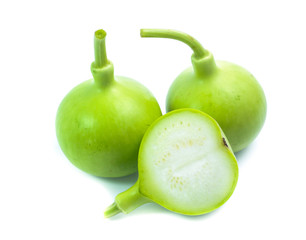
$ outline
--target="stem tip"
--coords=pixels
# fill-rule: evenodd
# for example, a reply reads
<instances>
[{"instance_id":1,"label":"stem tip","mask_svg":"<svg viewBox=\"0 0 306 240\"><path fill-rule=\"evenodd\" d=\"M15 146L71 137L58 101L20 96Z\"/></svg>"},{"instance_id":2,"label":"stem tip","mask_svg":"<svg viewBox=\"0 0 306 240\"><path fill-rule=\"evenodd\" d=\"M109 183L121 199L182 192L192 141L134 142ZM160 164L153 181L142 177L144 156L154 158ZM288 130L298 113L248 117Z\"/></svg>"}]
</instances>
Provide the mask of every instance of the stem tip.
<instances>
[{"instance_id":1,"label":"stem tip","mask_svg":"<svg viewBox=\"0 0 306 240\"><path fill-rule=\"evenodd\" d=\"M95 37L99 39L104 39L106 36L106 32L102 29L98 30L95 32Z\"/></svg>"},{"instance_id":2,"label":"stem tip","mask_svg":"<svg viewBox=\"0 0 306 240\"><path fill-rule=\"evenodd\" d=\"M118 207L115 201L114 203L107 208L104 213L104 217L107 218L109 218L115 215L116 215L122 211L118 208Z\"/></svg>"}]
</instances>

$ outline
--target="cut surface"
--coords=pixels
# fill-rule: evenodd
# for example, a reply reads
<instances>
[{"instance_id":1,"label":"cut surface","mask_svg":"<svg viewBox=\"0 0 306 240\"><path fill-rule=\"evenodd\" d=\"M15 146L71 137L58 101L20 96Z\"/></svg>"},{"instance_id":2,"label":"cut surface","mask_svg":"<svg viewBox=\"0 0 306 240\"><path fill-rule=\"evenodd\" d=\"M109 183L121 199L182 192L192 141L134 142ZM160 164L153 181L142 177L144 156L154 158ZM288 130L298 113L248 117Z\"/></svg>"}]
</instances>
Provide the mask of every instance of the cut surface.
<instances>
[{"instance_id":1,"label":"cut surface","mask_svg":"<svg viewBox=\"0 0 306 240\"><path fill-rule=\"evenodd\" d=\"M144 136L140 149L139 156L139 168L140 192L154 201L167 208L173 211L185 214L197 215L212 211L223 204L232 194L236 185L238 177L238 168L236 160L225 137L217 123L209 116L197 110L181 109L166 114L152 125Z\"/></svg>"}]
</instances>

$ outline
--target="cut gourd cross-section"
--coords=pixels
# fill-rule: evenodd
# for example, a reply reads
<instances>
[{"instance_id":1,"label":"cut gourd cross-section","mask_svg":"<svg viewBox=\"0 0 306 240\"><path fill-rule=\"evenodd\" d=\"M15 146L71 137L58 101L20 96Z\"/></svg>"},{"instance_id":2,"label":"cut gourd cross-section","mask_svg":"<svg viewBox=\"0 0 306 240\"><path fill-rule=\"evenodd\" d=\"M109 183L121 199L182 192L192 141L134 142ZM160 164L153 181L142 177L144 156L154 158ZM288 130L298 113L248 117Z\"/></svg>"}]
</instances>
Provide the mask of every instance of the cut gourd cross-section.
<instances>
[{"instance_id":1,"label":"cut gourd cross-section","mask_svg":"<svg viewBox=\"0 0 306 240\"><path fill-rule=\"evenodd\" d=\"M223 132L215 120L208 115L200 111L191 109L181 109L170 112L156 120L149 128L145 134L140 147L138 162L139 178L136 184L131 188L117 196L114 204L106 210L105 216L108 217L120 212L128 213L137 207L148 202L155 202L172 211L183 214L192 215L198 215L207 213L219 207L229 199L235 188L238 178L238 167L237 162L230 146Z\"/></svg>"}]
</instances>

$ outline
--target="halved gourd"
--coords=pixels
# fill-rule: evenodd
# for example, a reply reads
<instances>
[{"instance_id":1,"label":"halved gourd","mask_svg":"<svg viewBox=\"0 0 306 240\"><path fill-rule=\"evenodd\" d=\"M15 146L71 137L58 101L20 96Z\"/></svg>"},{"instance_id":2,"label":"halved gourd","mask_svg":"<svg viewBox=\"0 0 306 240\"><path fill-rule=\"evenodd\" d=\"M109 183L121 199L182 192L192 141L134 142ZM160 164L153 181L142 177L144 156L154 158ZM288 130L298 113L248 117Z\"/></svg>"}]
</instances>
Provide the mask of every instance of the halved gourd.
<instances>
[{"instance_id":1,"label":"halved gourd","mask_svg":"<svg viewBox=\"0 0 306 240\"><path fill-rule=\"evenodd\" d=\"M114 203L105 211L105 216L109 217L121 212L128 213L144 203L155 202L172 211L183 214L192 215L198 215L207 213L219 207L229 199L235 188L238 178L238 167L237 162L230 146L224 134L216 121L208 115L200 111L191 109L180 109L168 113L158 119L149 127L142 140L139 152L138 164L139 176L137 183L131 188L117 196Z\"/></svg>"}]
</instances>

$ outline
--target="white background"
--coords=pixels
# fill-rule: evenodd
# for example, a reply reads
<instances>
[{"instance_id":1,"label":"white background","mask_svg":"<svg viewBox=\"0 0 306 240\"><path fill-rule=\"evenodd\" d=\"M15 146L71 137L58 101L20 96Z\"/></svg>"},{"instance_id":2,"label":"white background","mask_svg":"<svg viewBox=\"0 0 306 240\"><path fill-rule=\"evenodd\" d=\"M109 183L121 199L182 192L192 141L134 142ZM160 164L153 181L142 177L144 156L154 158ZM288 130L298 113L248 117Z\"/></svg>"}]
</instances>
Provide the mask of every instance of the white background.
<instances>
[{"instance_id":1,"label":"white background","mask_svg":"<svg viewBox=\"0 0 306 240\"><path fill-rule=\"evenodd\" d=\"M0 82L1 123L0 128L0 239L124 239L250 239L306 239L306 186L306 130L305 123L306 41L305 32L306 18L304 1L239 1L235 0L195 1L169 1L165 0L145 1L102 1L37 1L1 1L0 6ZM106 179L90 176L75 168L64 156L57 143L54 125L57 107L62 99L74 86L91 77L90 65L93 60L93 32L102 27L107 33L107 51L109 59L114 63L116 75L123 75L136 79L150 89L157 98L164 113L167 90L174 79L181 71L190 65L191 49L180 42L164 39L140 39L139 28L171 28L187 32L198 40L220 60L227 60L242 65L255 75L266 93L268 109L265 125L257 139L245 150L237 154L240 171L238 185L230 200L217 210L207 215L190 217L172 213L154 204L147 204L127 215L122 214L110 219L104 219L103 212L118 193L128 188L136 181L137 175L118 179Z\"/></svg>"}]
</instances>

